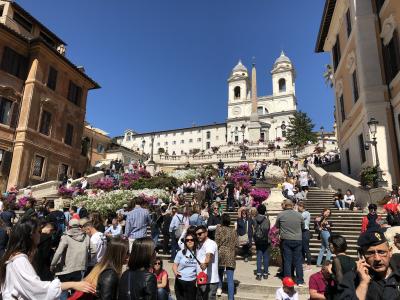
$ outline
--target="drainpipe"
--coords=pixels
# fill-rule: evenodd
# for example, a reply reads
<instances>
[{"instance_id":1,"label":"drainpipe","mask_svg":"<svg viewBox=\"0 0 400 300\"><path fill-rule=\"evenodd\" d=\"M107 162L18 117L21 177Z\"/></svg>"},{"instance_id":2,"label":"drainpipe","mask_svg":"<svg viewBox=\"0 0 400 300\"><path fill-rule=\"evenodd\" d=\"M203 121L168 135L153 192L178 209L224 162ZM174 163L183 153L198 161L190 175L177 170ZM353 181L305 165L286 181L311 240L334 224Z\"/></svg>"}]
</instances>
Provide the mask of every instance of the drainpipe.
<instances>
[{"instance_id":1,"label":"drainpipe","mask_svg":"<svg viewBox=\"0 0 400 300\"><path fill-rule=\"evenodd\" d=\"M389 104L392 117L392 127L393 125L395 136L394 134L396 152L398 167L398 171L400 168L400 151L398 141L398 130L396 125L395 118L394 110L392 102L392 95L389 82L388 81L386 77L386 68L385 61L383 65L385 72L385 81L388 93L389 99ZM382 24L381 19L379 15L379 12L376 12L378 21L379 28L379 32L383 31L382 30ZM382 53L383 55L384 47L383 41L379 36L380 42L381 40ZM397 180L400 180L400 178L397 178Z\"/></svg>"}]
</instances>

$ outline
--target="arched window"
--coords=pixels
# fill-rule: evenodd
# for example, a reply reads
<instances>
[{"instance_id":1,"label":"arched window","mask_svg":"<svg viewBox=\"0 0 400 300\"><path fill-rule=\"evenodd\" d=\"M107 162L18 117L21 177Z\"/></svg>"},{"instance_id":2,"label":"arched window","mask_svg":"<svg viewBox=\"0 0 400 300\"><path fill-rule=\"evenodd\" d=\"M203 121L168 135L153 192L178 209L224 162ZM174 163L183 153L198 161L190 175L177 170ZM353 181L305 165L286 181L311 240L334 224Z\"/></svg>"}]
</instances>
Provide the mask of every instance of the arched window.
<instances>
[{"instance_id":1,"label":"arched window","mask_svg":"<svg viewBox=\"0 0 400 300\"><path fill-rule=\"evenodd\" d=\"M241 88L238 86L237 85L234 89L234 97L235 99L239 99L241 94Z\"/></svg>"},{"instance_id":2,"label":"arched window","mask_svg":"<svg viewBox=\"0 0 400 300\"><path fill-rule=\"evenodd\" d=\"M286 83L285 79L281 78L281 80L280 78L278 82L279 86L279 92L285 92L286 90Z\"/></svg>"},{"instance_id":3,"label":"arched window","mask_svg":"<svg viewBox=\"0 0 400 300\"><path fill-rule=\"evenodd\" d=\"M257 111L258 115L263 115L264 113L264 108L262 107L257 107Z\"/></svg>"}]
</instances>

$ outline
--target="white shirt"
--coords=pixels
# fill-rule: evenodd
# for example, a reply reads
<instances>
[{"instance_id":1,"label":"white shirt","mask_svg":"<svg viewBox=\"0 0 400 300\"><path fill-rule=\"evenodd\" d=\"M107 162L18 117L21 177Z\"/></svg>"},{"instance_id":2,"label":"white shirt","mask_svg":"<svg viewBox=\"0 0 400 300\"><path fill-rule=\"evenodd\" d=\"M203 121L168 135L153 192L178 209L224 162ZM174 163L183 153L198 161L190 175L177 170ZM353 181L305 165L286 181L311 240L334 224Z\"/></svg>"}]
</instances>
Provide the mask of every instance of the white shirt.
<instances>
[{"instance_id":1,"label":"white shirt","mask_svg":"<svg viewBox=\"0 0 400 300\"><path fill-rule=\"evenodd\" d=\"M28 259L27 255L23 254L19 254L10 259L7 263L5 281L1 289L3 300L11 300L15 299L22 300L54 300L59 299L61 292L61 284L59 280L55 279L52 281L41 281Z\"/></svg>"},{"instance_id":2,"label":"white shirt","mask_svg":"<svg viewBox=\"0 0 400 300\"><path fill-rule=\"evenodd\" d=\"M275 299L278 300L299 300L297 291L292 297L291 295L291 297L283 291L283 287L279 287L276 292L276 296Z\"/></svg>"},{"instance_id":3,"label":"white shirt","mask_svg":"<svg viewBox=\"0 0 400 300\"><path fill-rule=\"evenodd\" d=\"M218 270L218 248L216 243L212 240L208 238L197 251L196 254L198 260L203 264L206 258L206 254L208 253L212 254L212 258L207 268L207 269L203 271L208 275L208 282L206 283L218 283L219 281ZM197 265L197 273L200 273L202 270L199 265L198 263Z\"/></svg>"},{"instance_id":4,"label":"white shirt","mask_svg":"<svg viewBox=\"0 0 400 300\"><path fill-rule=\"evenodd\" d=\"M300 186L308 186L308 173L304 171L301 171L299 175L299 178Z\"/></svg>"},{"instance_id":5,"label":"white shirt","mask_svg":"<svg viewBox=\"0 0 400 300\"><path fill-rule=\"evenodd\" d=\"M92 266L99 262L104 255L106 248L106 240L102 232L96 232L96 233L92 235L90 239L91 255L91 261L89 265Z\"/></svg>"},{"instance_id":6,"label":"white shirt","mask_svg":"<svg viewBox=\"0 0 400 300\"><path fill-rule=\"evenodd\" d=\"M355 200L355 196L353 195L345 195L344 198L344 200L350 203L350 202L354 202Z\"/></svg>"},{"instance_id":7,"label":"white shirt","mask_svg":"<svg viewBox=\"0 0 400 300\"><path fill-rule=\"evenodd\" d=\"M106 234L111 233L112 237L118 236L122 234L122 229L121 225L118 224L114 229L114 226L112 225L110 226L105 230L104 234Z\"/></svg>"},{"instance_id":8,"label":"white shirt","mask_svg":"<svg viewBox=\"0 0 400 300\"><path fill-rule=\"evenodd\" d=\"M4 207L3 201L0 200L0 212L2 212Z\"/></svg>"},{"instance_id":9,"label":"white shirt","mask_svg":"<svg viewBox=\"0 0 400 300\"><path fill-rule=\"evenodd\" d=\"M288 190L288 196L294 196L293 187L294 186L290 183L286 182L283 184L284 190Z\"/></svg>"}]
</instances>

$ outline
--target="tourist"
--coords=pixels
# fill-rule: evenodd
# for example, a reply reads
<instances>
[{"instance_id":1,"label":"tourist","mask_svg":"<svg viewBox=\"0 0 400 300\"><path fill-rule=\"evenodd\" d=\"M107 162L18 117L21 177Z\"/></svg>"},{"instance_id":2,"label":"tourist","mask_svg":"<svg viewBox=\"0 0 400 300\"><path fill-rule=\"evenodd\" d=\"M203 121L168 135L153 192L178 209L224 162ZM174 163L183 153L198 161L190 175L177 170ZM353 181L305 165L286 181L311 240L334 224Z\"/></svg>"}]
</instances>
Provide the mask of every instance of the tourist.
<instances>
[{"instance_id":1,"label":"tourist","mask_svg":"<svg viewBox=\"0 0 400 300\"><path fill-rule=\"evenodd\" d=\"M181 208L176 208L177 212L173 217L169 227L169 231L171 238L171 262L172 260L173 262L177 252L178 250L179 252L178 241L182 234L185 227L189 225L189 218L185 215L183 213L183 209Z\"/></svg>"},{"instance_id":2,"label":"tourist","mask_svg":"<svg viewBox=\"0 0 400 300\"><path fill-rule=\"evenodd\" d=\"M299 173L299 185L301 189L301 191L307 194L309 188L308 183L308 171L307 173L306 169L302 169Z\"/></svg>"},{"instance_id":3,"label":"tourist","mask_svg":"<svg viewBox=\"0 0 400 300\"><path fill-rule=\"evenodd\" d=\"M215 240L215 234L216 226L220 224L221 224L221 216L219 210L218 204L214 203L211 208L212 210L209 217L207 221L207 227L209 232L208 234L208 238Z\"/></svg>"},{"instance_id":4,"label":"tourist","mask_svg":"<svg viewBox=\"0 0 400 300\"><path fill-rule=\"evenodd\" d=\"M85 278L84 280L96 286L96 296L91 299L112 300L117 300L119 278L122 276L122 268L126 261L129 254L128 247L128 241L122 239L119 237L110 239L104 255L102 259Z\"/></svg>"},{"instance_id":5,"label":"tourist","mask_svg":"<svg viewBox=\"0 0 400 300\"><path fill-rule=\"evenodd\" d=\"M37 216L37 212L35 210L35 206L36 200L33 198L29 198L24 208L25 212L24 213L21 217L20 222L25 221Z\"/></svg>"},{"instance_id":6,"label":"tourist","mask_svg":"<svg viewBox=\"0 0 400 300\"><path fill-rule=\"evenodd\" d=\"M4 221L6 227L10 230L13 226L14 218L15 220L16 216L13 205L14 206L13 202L9 201L7 201L4 203L3 210L0 214L0 218L3 222Z\"/></svg>"},{"instance_id":7,"label":"tourist","mask_svg":"<svg viewBox=\"0 0 400 300\"><path fill-rule=\"evenodd\" d=\"M293 200L294 196L294 192L293 191L294 187L293 182L291 178L287 177L285 182L283 184L282 188L282 192L284 197L290 200Z\"/></svg>"},{"instance_id":8,"label":"tourist","mask_svg":"<svg viewBox=\"0 0 400 300\"><path fill-rule=\"evenodd\" d=\"M331 277L335 283L334 286L330 285L327 291L330 295L334 295L338 294L338 287L342 284L344 275L345 277L348 272L355 274L356 270L356 264L354 259L346 254L347 247L347 243L345 238L340 235L334 234L329 237L329 243L331 251L335 256L332 262Z\"/></svg>"},{"instance_id":9,"label":"tourist","mask_svg":"<svg viewBox=\"0 0 400 300\"><path fill-rule=\"evenodd\" d=\"M282 281L283 286L277 289L275 297L276 300L297 300L299 299L297 291L294 290L295 283L291 277L284 277Z\"/></svg>"},{"instance_id":10,"label":"tourist","mask_svg":"<svg viewBox=\"0 0 400 300\"><path fill-rule=\"evenodd\" d=\"M111 225L104 231L104 234L108 237L118 237L122 235L122 226L118 223L118 219L113 217Z\"/></svg>"},{"instance_id":11,"label":"tourist","mask_svg":"<svg viewBox=\"0 0 400 300\"><path fill-rule=\"evenodd\" d=\"M54 245L54 241L53 237L55 232L55 228L54 223L46 222L48 221L43 221L40 225L41 228L40 239L36 252L32 261L32 264L37 274L41 280L46 281L50 281L54 279L54 275L50 272L51 266L51 260L54 254L53 245Z\"/></svg>"},{"instance_id":12,"label":"tourist","mask_svg":"<svg viewBox=\"0 0 400 300\"><path fill-rule=\"evenodd\" d=\"M386 218L389 225L393 227L396 226L400 226L400 206L398 203L393 210L388 210L387 212L387 216Z\"/></svg>"},{"instance_id":13,"label":"tourist","mask_svg":"<svg viewBox=\"0 0 400 300\"><path fill-rule=\"evenodd\" d=\"M105 229L104 220L100 213L95 211L89 214L89 219L97 231L104 233Z\"/></svg>"},{"instance_id":14,"label":"tourist","mask_svg":"<svg viewBox=\"0 0 400 300\"><path fill-rule=\"evenodd\" d=\"M300 202L297 204L298 210L298 212L302 215L304 222L304 228L302 232L302 249L303 263L306 264L305 270L311 270L311 255L309 247L309 243L311 238L310 227L311 216L310 214L305 208L304 202Z\"/></svg>"},{"instance_id":15,"label":"tourist","mask_svg":"<svg viewBox=\"0 0 400 300\"><path fill-rule=\"evenodd\" d=\"M176 210L174 211L170 211L166 205L162 206L161 207L163 218L163 222L161 227L161 231L163 235L163 244L162 242L163 248L163 254L168 255L170 252L169 244L170 238L169 228L173 217L172 213L176 214Z\"/></svg>"},{"instance_id":16,"label":"tourist","mask_svg":"<svg viewBox=\"0 0 400 300\"><path fill-rule=\"evenodd\" d=\"M194 254L196 250L197 242L196 235L187 233L184 239L184 249L180 250L176 255L172 269L175 276L175 284L174 289L177 300L196 300L196 267L197 263Z\"/></svg>"},{"instance_id":17,"label":"tourist","mask_svg":"<svg viewBox=\"0 0 400 300\"><path fill-rule=\"evenodd\" d=\"M131 249L131 246L134 240L140 238L145 237L147 232L147 226L150 225L151 221L149 213L147 209L143 208L145 201L143 197L136 197L131 201L130 206L132 209L127 215L126 220L125 235L129 240L129 249Z\"/></svg>"},{"instance_id":18,"label":"tourist","mask_svg":"<svg viewBox=\"0 0 400 300\"><path fill-rule=\"evenodd\" d=\"M151 227L151 236L156 247L157 250L157 248L160 232L160 229L163 222L163 218L162 213L160 206L155 206L153 211L150 215L151 219L150 229Z\"/></svg>"},{"instance_id":19,"label":"tourist","mask_svg":"<svg viewBox=\"0 0 400 300\"><path fill-rule=\"evenodd\" d=\"M152 267L155 256L155 247L151 237L143 237L133 240L128 265L129 269L122 274L118 289L118 300L136 300L140 299L153 300L157 300L157 280L155 275L148 270Z\"/></svg>"},{"instance_id":20,"label":"tourist","mask_svg":"<svg viewBox=\"0 0 400 300\"><path fill-rule=\"evenodd\" d=\"M41 281L30 262L38 244L40 239L40 228L38 222L33 219L20 222L11 230L10 238L7 250L0 262L0 281L2 298L5 300L14 299L38 299L54 300L59 299L62 291L72 289L88 293L95 293L96 289L92 284L83 281L75 282L61 282L58 278L51 281Z\"/></svg>"},{"instance_id":21,"label":"tourist","mask_svg":"<svg viewBox=\"0 0 400 300\"><path fill-rule=\"evenodd\" d=\"M196 233L199 244L196 254L198 261L197 270L197 274L200 274L202 272L206 273L207 277L207 283L205 284L198 285L197 290L197 300L212 300L216 298L216 293L218 286L219 281L218 270L218 248L216 243L212 240L208 238L207 226L201 225L196 228Z\"/></svg>"},{"instance_id":22,"label":"tourist","mask_svg":"<svg viewBox=\"0 0 400 300\"><path fill-rule=\"evenodd\" d=\"M269 236L268 238L270 227L270 223L268 215L266 215L266 207L263 205L259 205L257 209L258 213L254 221L254 240L256 248L257 260L257 267L256 280L261 280L261 277L268 280L269 258L268 248L269 246Z\"/></svg>"},{"instance_id":23,"label":"tourist","mask_svg":"<svg viewBox=\"0 0 400 300\"><path fill-rule=\"evenodd\" d=\"M78 219L71 219L69 223L69 230L62 236L59 244L51 262L50 269L59 278L61 282L74 281L79 281L83 278L88 262L88 255L90 239L80 228ZM67 295L67 292L63 292L62 299L66 299Z\"/></svg>"},{"instance_id":24,"label":"tourist","mask_svg":"<svg viewBox=\"0 0 400 300\"><path fill-rule=\"evenodd\" d=\"M346 193L343 200L345 205L345 208L348 208L349 210L353 210L355 206L355 197L349 188L346 192Z\"/></svg>"},{"instance_id":25,"label":"tourist","mask_svg":"<svg viewBox=\"0 0 400 300\"><path fill-rule=\"evenodd\" d=\"M231 177L230 179L229 177L228 182L225 187L225 191L227 196L227 211L232 211L233 209L234 202L235 198L235 185Z\"/></svg>"},{"instance_id":26,"label":"tourist","mask_svg":"<svg viewBox=\"0 0 400 300\"><path fill-rule=\"evenodd\" d=\"M238 211L238 218L236 223L236 227L238 238L240 248L241 247L242 251L242 255L244 258L244 262L248 262L249 258L251 255L251 250L253 235L253 219L249 216L248 211L246 208L241 207Z\"/></svg>"},{"instance_id":27,"label":"tourist","mask_svg":"<svg viewBox=\"0 0 400 300\"><path fill-rule=\"evenodd\" d=\"M225 177L224 176L224 164L221 159L220 159L218 163L218 176L221 178Z\"/></svg>"},{"instance_id":28,"label":"tourist","mask_svg":"<svg viewBox=\"0 0 400 300\"><path fill-rule=\"evenodd\" d=\"M80 220L80 217L77 211L78 210L77 206L73 206L71 205L69 209L69 212L70 218L66 218L66 220L75 219Z\"/></svg>"},{"instance_id":29,"label":"tourist","mask_svg":"<svg viewBox=\"0 0 400 300\"><path fill-rule=\"evenodd\" d=\"M369 212L366 216L364 216L362 220L362 224L361 233L363 233L367 231L374 231L379 230L381 226L377 223L381 218L377 213L377 205L375 204L369 204L368 208Z\"/></svg>"},{"instance_id":30,"label":"tourist","mask_svg":"<svg viewBox=\"0 0 400 300\"><path fill-rule=\"evenodd\" d=\"M332 226L332 222L329 220L331 213L330 209L326 208L325 208L320 216L315 219L315 226L321 241L321 246L320 251L318 255L317 262L317 267L321 267L322 260L326 250L327 253L326 256L326 260L330 260L332 255L329 245L329 238L331 234Z\"/></svg>"},{"instance_id":31,"label":"tourist","mask_svg":"<svg viewBox=\"0 0 400 300\"><path fill-rule=\"evenodd\" d=\"M337 189L339 190L334 194L333 200L336 207L337 208L340 210L346 209L345 208L345 206L344 197L341 189Z\"/></svg>"},{"instance_id":32,"label":"tourist","mask_svg":"<svg viewBox=\"0 0 400 300\"><path fill-rule=\"evenodd\" d=\"M0 217L0 260L4 253L5 253L8 242L9 237L8 234L8 230L6 225L2 219Z\"/></svg>"},{"instance_id":33,"label":"tourist","mask_svg":"<svg viewBox=\"0 0 400 300\"><path fill-rule=\"evenodd\" d=\"M234 271L236 266L235 253L236 248L238 240L236 232L234 228L230 227L231 221L229 214L225 213L221 217L221 225L217 227L215 235L215 241L217 245L218 249L218 263L219 283L217 291L217 296L221 296L222 290L223 276L225 271L228 287L228 300L234 300Z\"/></svg>"},{"instance_id":34,"label":"tourist","mask_svg":"<svg viewBox=\"0 0 400 300\"><path fill-rule=\"evenodd\" d=\"M163 268L163 263L162 258L158 257L156 257L155 262L154 260L152 271L156 277L157 281L157 293L158 295L157 300L168 300L170 292L169 285L168 273Z\"/></svg>"},{"instance_id":35,"label":"tourist","mask_svg":"<svg viewBox=\"0 0 400 300\"><path fill-rule=\"evenodd\" d=\"M46 221L53 223L55 226L55 239L54 243L57 245L59 242L61 237L65 230L65 224L66 224L65 220L65 216L63 212L59 210L56 210L55 207L54 202L48 202L47 206L49 213L46 217Z\"/></svg>"},{"instance_id":36,"label":"tourist","mask_svg":"<svg viewBox=\"0 0 400 300\"><path fill-rule=\"evenodd\" d=\"M90 238L90 246L89 244L90 254L89 252L90 257L86 274L88 274L95 265L101 260L104 255L107 246L106 242L106 238L103 233L98 231L90 220L86 219L82 219L80 223L82 225L82 229Z\"/></svg>"},{"instance_id":37,"label":"tourist","mask_svg":"<svg viewBox=\"0 0 400 300\"><path fill-rule=\"evenodd\" d=\"M189 219L189 224L190 226L194 226L205 225L206 223L203 218L200 214L199 208L198 205L193 205L191 211L191 213Z\"/></svg>"},{"instance_id":38,"label":"tourist","mask_svg":"<svg viewBox=\"0 0 400 300\"><path fill-rule=\"evenodd\" d=\"M289 200L284 200L282 205L284 210L278 214L275 225L278 230L279 228L279 233L281 241L281 245L283 261L283 269L285 277L291 276L292 271L292 267L294 267L296 272L296 281L299 287L304 285L302 262L302 231L304 228L304 220L301 214L293 210L293 202Z\"/></svg>"},{"instance_id":39,"label":"tourist","mask_svg":"<svg viewBox=\"0 0 400 300\"><path fill-rule=\"evenodd\" d=\"M331 280L331 269L332 265L331 261L325 261L322 267L321 266L321 270L311 275L309 279L309 290L310 300L326 300L325 293L327 289L328 285Z\"/></svg>"}]
</instances>

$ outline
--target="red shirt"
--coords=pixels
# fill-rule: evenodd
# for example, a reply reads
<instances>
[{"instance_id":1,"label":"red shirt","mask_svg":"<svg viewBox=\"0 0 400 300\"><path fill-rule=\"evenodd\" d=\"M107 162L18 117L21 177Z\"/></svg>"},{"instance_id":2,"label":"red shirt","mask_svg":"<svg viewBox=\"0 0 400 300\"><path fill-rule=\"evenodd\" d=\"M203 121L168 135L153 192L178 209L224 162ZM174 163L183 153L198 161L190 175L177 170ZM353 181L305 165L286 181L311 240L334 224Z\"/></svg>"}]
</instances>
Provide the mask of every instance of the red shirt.
<instances>
[{"instance_id":1,"label":"red shirt","mask_svg":"<svg viewBox=\"0 0 400 300\"><path fill-rule=\"evenodd\" d=\"M309 289L312 289L317 291L318 293L323 294L325 293L326 288L328 284L327 280L324 277L321 270L318 272L310 276L309 281Z\"/></svg>"},{"instance_id":2,"label":"red shirt","mask_svg":"<svg viewBox=\"0 0 400 300\"><path fill-rule=\"evenodd\" d=\"M79 214L78 213L74 213L71 218L71 219L75 219L80 220Z\"/></svg>"},{"instance_id":3,"label":"red shirt","mask_svg":"<svg viewBox=\"0 0 400 300\"><path fill-rule=\"evenodd\" d=\"M170 291L169 287L169 283L168 274L163 268L161 271L158 275L154 272L154 268L152 271L155 275L157 280L157 283L161 283L162 282L162 278L164 275L164 273L167 277L167 284L165 288L164 289L169 292Z\"/></svg>"}]
</instances>

